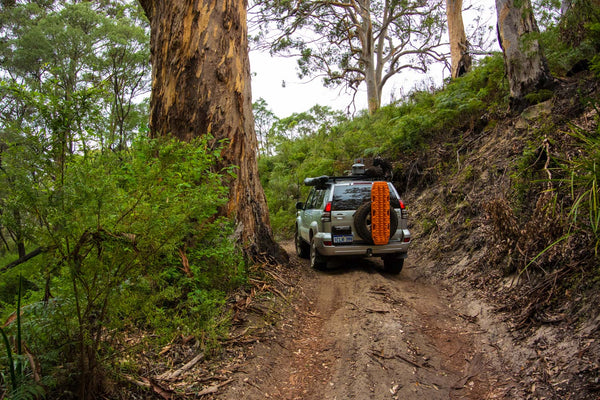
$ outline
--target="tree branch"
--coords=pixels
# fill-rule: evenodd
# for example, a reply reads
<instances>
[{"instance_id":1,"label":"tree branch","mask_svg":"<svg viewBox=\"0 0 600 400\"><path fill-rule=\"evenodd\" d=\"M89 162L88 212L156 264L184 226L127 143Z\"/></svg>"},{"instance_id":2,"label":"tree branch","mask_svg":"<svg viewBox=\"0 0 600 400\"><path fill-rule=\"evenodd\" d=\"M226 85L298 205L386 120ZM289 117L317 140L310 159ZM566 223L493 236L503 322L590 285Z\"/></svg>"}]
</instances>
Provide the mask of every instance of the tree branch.
<instances>
[{"instance_id":1,"label":"tree branch","mask_svg":"<svg viewBox=\"0 0 600 400\"><path fill-rule=\"evenodd\" d=\"M19 265L29 260L46 251L46 249L42 247L38 247L38 248L14 261L1 268L0 269L0 273Z\"/></svg>"}]
</instances>

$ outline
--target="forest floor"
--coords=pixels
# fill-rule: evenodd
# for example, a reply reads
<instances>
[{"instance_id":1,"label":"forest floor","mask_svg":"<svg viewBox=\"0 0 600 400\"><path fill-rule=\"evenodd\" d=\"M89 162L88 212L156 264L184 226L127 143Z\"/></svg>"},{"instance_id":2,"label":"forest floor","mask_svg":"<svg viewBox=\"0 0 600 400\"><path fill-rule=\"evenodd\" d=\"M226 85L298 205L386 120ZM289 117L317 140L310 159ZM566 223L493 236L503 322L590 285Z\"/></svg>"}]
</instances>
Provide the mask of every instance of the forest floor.
<instances>
[{"instance_id":1,"label":"forest floor","mask_svg":"<svg viewBox=\"0 0 600 400\"><path fill-rule=\"evenodd\" d=\"M429 257L418 242L410 251L403 270L398 276L384 273L379 258L348 258L331 261L328 271L316 271L310 268L308 260L298 259L294 253L292 242L283 245L291 256L289 265L266 267L249 280L253 289L242 291L232 299L233 327L229 341L225 342L219 357L205 360L195 341L184 338L161 351L163 363L168 362L167 370L149 359L154 378L131 382L155 392L151 398L170 399L187 398L238 400L243 399L313 400L420 399L540 399L597 399L598 385L588 381L597 369L595 330L574 335L567 324L550 324L525 334L515 329L511 319L483 298L482 294L465 284L438 278L430 272L439 262ZM451 256L444 263L465 264ZM127 398L150 398L140 393Z\"/></svg>"},{"instance_id":2,"label":"forest floor","mask_svg":"<svg viewBox=\"0 0 600 400\"><path fill-rule=\"evenodd\" d=\"M503 361L503 354L508 351L502 324L494 320L486 306L467 296L465 292L429 282L422 274L420 266L423 261L418 253L411 253L400 275L384 274L380 259L343 259L332 262L328 271L323 272L311 270L308 261L292 256L291 267L280 280L294 279L294 293L281 317L266 334L252 342L231 351L238 354L228 369L236 371L229 383L214 397L220 399L428 399L475 399L518 398L515 375ZM287 244L286 250L293 255L293 245Z\"/></svg>"}]
</instances>

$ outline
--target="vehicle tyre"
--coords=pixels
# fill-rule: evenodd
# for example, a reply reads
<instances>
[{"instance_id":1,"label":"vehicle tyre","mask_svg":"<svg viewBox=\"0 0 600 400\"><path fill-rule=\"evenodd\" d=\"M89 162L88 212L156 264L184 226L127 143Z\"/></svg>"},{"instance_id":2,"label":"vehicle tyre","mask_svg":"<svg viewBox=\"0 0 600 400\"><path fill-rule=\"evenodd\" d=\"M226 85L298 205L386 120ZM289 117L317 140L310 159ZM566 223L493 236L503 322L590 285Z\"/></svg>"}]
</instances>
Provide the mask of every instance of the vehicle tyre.
<instances>
[{"instance_id":1,"label":"vehicle tyre","mask_svg":"<svg viewBox=\"0 0 600 400\"><path fill-rule=\"evenodd\" d=\"M354 225L358 234L361 238L369 243L373 244L373 241L371 231L371 202L369 201L362 204L357 210L354 216ZM395 233L398 227L398 217L392 206L390 204L390 239Z\"/></svg>"},{"instance_id":2,"label":"vehicle tyre","mask_svg":"<svg viewBox=\"0 0 600 400\"><path fill-rule=\"evenodd\" d=\"M401 258L395 255L383 256L384 271L391 274L399 274L403 268L404 258Z\"/></svg>"},{"instance_id":3,"label":"vehicle tyre","mask_svg":"<svg viewBox=\"0 0 600 400\"><path fill-rule=\"evenodd\" d=\"M314 238L311 238L310 249L310 261L311 267L317 270L322 270L326 269L327 265L327 257L323 256L318 252Z\"/></svg>"},{"instance_id":4,"label":"vehicle tyre","mask_svg":"<svg viewBox=\"0 0 600 400\"><path fill-rule=\"evenodd\" d=\"M299 232L297 227L296 226L295 237L295 242L296 254L301 258L307 259L310 255L310 247L308 243L307 243L300 237Z\"/></svg>"}]
</instances>

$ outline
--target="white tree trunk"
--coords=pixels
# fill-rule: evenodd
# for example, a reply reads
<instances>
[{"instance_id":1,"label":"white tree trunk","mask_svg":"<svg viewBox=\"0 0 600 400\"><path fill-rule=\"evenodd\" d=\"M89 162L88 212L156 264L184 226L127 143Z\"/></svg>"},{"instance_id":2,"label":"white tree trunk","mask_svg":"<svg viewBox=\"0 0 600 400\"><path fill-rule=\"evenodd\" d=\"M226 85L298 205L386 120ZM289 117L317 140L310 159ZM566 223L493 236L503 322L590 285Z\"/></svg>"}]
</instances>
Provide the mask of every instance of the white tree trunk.
<instances>
[{"instance_id":1,"label":"white tree trunk","mask_svg":"<svg viewBox=\"0 0 600 400\"><path fill-rule=\"evenodd\" d=\"M361 58L364 65L364 76L367 89L368 105L369 114L373 114L379 109L381 102L381 94L379 89L379 85L381 78L377 73L377 64L375 60L375 47L373 32L373 27L371 19L371 14L370 10L371 4L370 0L363 0L358 2L358 6L356 10L361 19L361 39L362 51Z\"/></svg>"},{"instance_id":2,"label":"white tree trunk","mask_svg":"<svg viewBox=\"0 0 600 400\"><path fill-rule=\"evenodd\" d=\"M468 52L468 42L466 38L462 16L462 0L446 0L446 10L448 25L449 37L451 52L451 74L452 78L457 78L470 70L472 62L472 58Z\"/></svg>"}]
</instances>

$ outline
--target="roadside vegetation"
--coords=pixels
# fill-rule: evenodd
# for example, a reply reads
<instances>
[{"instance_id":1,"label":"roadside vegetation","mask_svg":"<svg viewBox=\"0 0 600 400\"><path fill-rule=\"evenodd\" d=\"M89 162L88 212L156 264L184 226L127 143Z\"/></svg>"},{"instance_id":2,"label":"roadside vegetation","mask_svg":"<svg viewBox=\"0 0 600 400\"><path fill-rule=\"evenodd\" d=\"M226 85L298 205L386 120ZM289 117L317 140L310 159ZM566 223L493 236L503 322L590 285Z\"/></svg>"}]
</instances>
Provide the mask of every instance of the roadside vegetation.
<instances>
[{"instance_id":1,"label":"roadside vegetation","mask_svg":"<svg viewBox=\"0 0 600 400\"><path fill-rule=\"evenodd\" d=\"M394 183L410 211L415 250L434 258L438 267L431 273L444 279L455 279L485 293L498 310L511 313L515 329L531 329L547 323L566 323L573 327L593 323L600 300L596 294L600 280L598 264L600 217L599 159L600 137L599 117L600 105L600 10L588 2L585 11L575 12L559 22L550 18L545 30L537 36L542 44L555 82L553 88L542 88L527 95L524 111L511 110L510 94L501 53L478 60L472 71L433 90L416 90L394 104L383 107L372 115L363 114L336 124L316 127L311 135L284 136L279 127L282 123L294 126L301 124L311 114L298 114L275 122L268 132L277 143L273 152L261 156L259 164L271 211L273 227L278 237L289 239L293 233L296 200L303 200L307 191L301 184L303 177L345 173L356 157L384 156L394 164ZM593 382L594 376L591 370L588 382Z\"/></svg>"},{"instance_id":2,"label":"roadside vegetation","mask_svg":"<svg viewBox=\"0 0 600 400\"><path fill-rule=\"evenodd\" d=\"M233 240L233 222L216 216L219 207L228 201L228 192L221 182L234 173L232 169L214 170L223 146L208 137L186 143L167 138L150 139L147 130L148 105L134 100L148 91L148 33L137 6L132 2L92 3L25 2L3 9L0 84L2 114L0 122L0 393L0 398L90 398L100 392L110 393L113 383L138 370L136 355L151 349L161 348L179 337L195 337L200 350L209 357L227 334L230 318L224 306L230 292L247 282L245 261Z\"/></svg>"},{"instance_id":3,"label":"roadside vegetation","mask_svg":"<svg viewBox=\"0 0 600 400\"><path fill-rule=\"evenodd\" d=\"M235 178L236 168L215 169L226 141L216 144L208 137L185 143L164 138L148 139L148 104L134 101L148 91L149 29L138 7L130 2L99 3L17 2L0 20L5 37L0 46L0 107L0 398L37 398L61 393L64 398L88 398L102 391L118 396L116 388L145 367L139 363L140 353L154 360L175 341L192 337L197 349L207 355L216 354L233 318L226 306L234 291L251 285L246 261L233 240L234 227L230 219L216 217L218 208L229 201L222 177ZM352 117L322 106L281 119L273 115L263 101L255 105L260 151L258 163L274 232L281 240L292 238L296 201L305 199L304 177L346 173L355 158L381 155L394 164L394 184L409 206L417 245L438 260L460 250L476 260L467 269L452 272L475 287L503 288L490 296L505 310L517 313L516 327L527 328L552 321L539 311L569 314L567 322L575 326L597 315L600 236L600 11L592 3L558 23L550 17L540 39L557 85L528 94L525 113L510 111L509 89L501 53L477 60L472 71L437 88L414 91L398 102ZM152 391L152 384L133 383L134 391ZM501 283L510 275L521 281L507 289Z\"/></svg>"},{"instance_id":4,"label":"roadside vegetation","mask_svg":"<svg viewBox=\"0 0 600 400\"><path fill-rule=\"evenodd\" d=\"M508 107L508 90L504 78L502 54L497 54L481 60L471 73L459 79L449 82L444 88L431 91L415 91L395 104L383 107L372 116L365 112L352 119L345 118L338 112L322 107L316 107L308 111L275 121L265 135L275 144L272 156L265 152L259 159L261 177L268 199L274 231L282 238L290 238L293 233L293 223L295 216L295 201L305 197L307 190L301 185L304 177L328 174L344 175L356 158L380 155L394 162L394 173L396 184L410 179L412 163L416 156L427 152L439 139L459 142L466 131L485 128L485 119L500 118ZM317 124L326 117L340 121L335 124ZM304 133L297 128L307 124L312 129L310 134ZM407 189L405 181L398 189L402 192Z\"/></svg>"}]
</instances>

